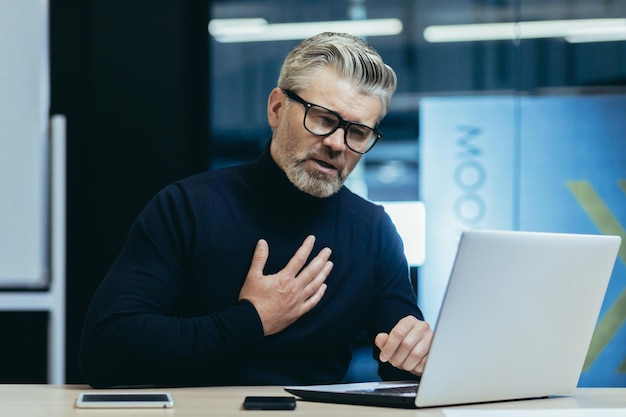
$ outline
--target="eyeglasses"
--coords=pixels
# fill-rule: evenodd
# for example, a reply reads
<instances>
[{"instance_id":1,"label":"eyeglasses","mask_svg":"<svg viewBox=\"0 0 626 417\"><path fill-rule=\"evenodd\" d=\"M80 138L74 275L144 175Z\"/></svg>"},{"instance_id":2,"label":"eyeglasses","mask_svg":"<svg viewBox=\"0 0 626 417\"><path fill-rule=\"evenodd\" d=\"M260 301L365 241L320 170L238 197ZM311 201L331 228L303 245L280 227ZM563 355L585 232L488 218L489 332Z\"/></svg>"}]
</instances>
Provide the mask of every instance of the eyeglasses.
<instances>
[{"instance_id":1,"label":"eyeglasses","mask_svg":"<svg viewBox=\"0 0 626 417\"><path fill-rule=\"evenodd\" d=\"M287 89L281 90L291 99L303 105L305 109L303 124L307 131L317 136L328 136L334 133L337 129L342 128L344 131L344 144L351 150L360 154L364 154L371 150L378 140L382 137L382 133L377 130L364 125L347 121L342 118L338 113L315 104L307 102L292 91Z\"/></svg>"}]
</instances>

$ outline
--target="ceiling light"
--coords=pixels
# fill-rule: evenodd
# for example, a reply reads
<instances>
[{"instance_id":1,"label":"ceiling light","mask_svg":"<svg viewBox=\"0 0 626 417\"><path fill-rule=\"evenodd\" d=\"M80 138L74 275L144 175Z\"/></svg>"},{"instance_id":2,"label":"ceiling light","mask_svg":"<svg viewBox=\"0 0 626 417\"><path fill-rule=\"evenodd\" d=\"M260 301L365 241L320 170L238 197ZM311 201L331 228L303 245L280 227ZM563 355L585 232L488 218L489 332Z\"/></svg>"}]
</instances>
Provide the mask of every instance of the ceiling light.
<instances>
[{"instance_id":1,"label":"ceiling light","mask_svg":"<svg viewBox=\"0 0 626 417\"><path fill-rule=\"evenodd\" d=\"M621 41L626 41L626 25L624 26L610 26L603 28L596 28L592 29L578 30L566 37L566 40L571 43L594 42Z\"/></svg>"},{"instance_id":2,"label":"ceiling light","mask_svg":"<svg viewBox=\"0 0 626 417\"><path fill-rule=\"evenodd\" d=\"M429 26L424 31L424 38L429 42L452 42L475 41L504 40L566 37L575 35L579 31L585 31L592 33L610 28L626 28L626 19L620 18L611 19L588 19L533 21L503 23L448 25Z\"/></svg>"},{"instance_id":3,"label":"ceiling light","mask_svg":"<svg viewBox=\"0 0 626 417\"><path fill-rule=\"evenodd\" d=\"M292 40L304 39L316 34L327 31L334 32L345 32L359 37L396 35L402 32L402 22L398 19L377 19L334 21L270 24L264 19L260 18L250 19L215 19L210 21L208 29L210 34L219 42L223 43Z\"/></svg>"}]
</instances>

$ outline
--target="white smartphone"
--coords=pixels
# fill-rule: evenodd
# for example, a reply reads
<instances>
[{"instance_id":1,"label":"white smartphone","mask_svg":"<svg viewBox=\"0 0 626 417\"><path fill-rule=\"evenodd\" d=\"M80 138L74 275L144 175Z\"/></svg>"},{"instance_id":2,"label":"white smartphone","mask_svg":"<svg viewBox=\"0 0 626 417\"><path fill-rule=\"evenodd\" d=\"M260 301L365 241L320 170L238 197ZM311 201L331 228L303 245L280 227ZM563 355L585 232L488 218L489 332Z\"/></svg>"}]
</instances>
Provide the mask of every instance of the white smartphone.
<instances>
[{"instance_id":1,"label":"white smartphone","mask_svg":"<svg viewBox=\"0 0 626 417\"><path fill-rule=\"evenodd\" d=\"M76 407L81 408L169 408L173 407L174 403L173 399L170 393L166 392L83 392L78 395L76 402Z\"/></svg>"}]
</instances>

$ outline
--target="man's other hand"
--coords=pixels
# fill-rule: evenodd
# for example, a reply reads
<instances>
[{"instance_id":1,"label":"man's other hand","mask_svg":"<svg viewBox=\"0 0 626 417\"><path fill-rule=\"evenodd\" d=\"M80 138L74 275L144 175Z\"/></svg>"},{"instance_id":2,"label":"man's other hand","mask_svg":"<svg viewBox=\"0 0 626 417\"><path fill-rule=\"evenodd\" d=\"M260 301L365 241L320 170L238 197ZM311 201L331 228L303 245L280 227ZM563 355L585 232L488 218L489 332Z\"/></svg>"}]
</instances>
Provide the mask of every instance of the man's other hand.
<instances>
[{"instance_id":1,"label":"man's other hand","mask_svg":"<svg viewBox=\"0 0 626 417\"><path fill-rule=\"evenodd\" d=\"M379 357L382 362L388 362L395 367L402 370L408 371L416 375L421 375L424 369L430 347L432 341L433 333L428 323L420 320L413 316L407 316L400 320L389 333L379 333L375 339L375 343L381 352Z\"/></svg>"}]
</instances>

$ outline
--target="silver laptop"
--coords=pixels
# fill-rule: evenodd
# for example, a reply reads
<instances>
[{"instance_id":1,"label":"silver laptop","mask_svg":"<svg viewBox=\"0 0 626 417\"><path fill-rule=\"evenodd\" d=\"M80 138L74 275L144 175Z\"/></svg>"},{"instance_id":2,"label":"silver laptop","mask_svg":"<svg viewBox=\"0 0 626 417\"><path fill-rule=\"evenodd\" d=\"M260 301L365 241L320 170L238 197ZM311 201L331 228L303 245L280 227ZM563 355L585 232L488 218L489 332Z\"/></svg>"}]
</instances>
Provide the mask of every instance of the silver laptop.
<instances>
[{"instance_id":1,"label":"silver laptop","mask_svg":"<svg viewBox=\"0 0 626 417\"><path fill-rule=\"evenodd\" d=\"M285 387L287 391L306 400L369 405L403 407L428 407L544 397L571 393L576 387L620 246L621 238L617 236L507 231L476 231L462 233L453 267L435 329L435 333L425 370L419 383L381 382ZM397 393L405 388L409 392Z\"/></svg>"}]
</instances>

